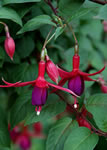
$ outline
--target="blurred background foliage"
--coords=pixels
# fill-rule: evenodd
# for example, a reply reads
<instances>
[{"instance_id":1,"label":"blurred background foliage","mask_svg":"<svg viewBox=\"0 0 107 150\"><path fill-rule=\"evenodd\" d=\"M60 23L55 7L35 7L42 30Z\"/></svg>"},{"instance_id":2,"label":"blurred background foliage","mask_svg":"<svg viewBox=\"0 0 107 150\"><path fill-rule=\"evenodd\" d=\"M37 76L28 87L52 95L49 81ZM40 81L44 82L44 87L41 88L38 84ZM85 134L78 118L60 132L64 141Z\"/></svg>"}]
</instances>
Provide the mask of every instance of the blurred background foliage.
<instances>
[{"instance_id":1,"label":"blurred background foliage","mask_svg":"<svg viewBox=\"0 0 107 150\"><path fill-rule=\"evenodd\" d=\"M0 20L4 22L9 26L10 34L14 39L16 44L16 48L13 62L7 55L4 49L4 45L5 35L4 29L2 25L0 25L0 79L3 77L7 81L11 82L24 81L30 81L36 79L38 72L38 62L40 59L40 54L43 44L48 33L51 28L51 26L55 26L54 33L56 29L56 35L54 39L49 43L47 47L48 53L51 59L58 65L64 69L68 71L72 71L72 58L74 54L74 46L75 42L71 32L68 28L64 28L64 29L57 25L51 21L56 19L55 16L49 6L42 0L0 0ZM94 72L102 68L107 62L107 30L105 33L104 29L103 20L107 20L107 5L102 5L92 2L88 0L53 0L52 3L55 7L58 7L58 11L59 15L72 25L74 31L77 37L79 44L80 66L80 70L87 72ZM34 108L31 104L31 87L27 86L28 87L14 88L0 88L0 106L3 110L4 116L0 110L0 114L1 122L5 119L11 124L12 128L20 122L24 120L26 125L36 122L41 121L44 126L44 134L47 136L50 128L56 120L52 118L65 110L66 105L64 102L57 100L60 98L54 94L50 95L49 96L46 106L44 106L40 116L39 117L35 115ZM101 93L100 87L96 82L86 83L85 95L84 93L83 97L88 97L92 94L97 93ZM32 140L32 145L31 150L44 150L46 143L46 139L36 139L38 138ZM1 135L1 128L0 130L0 140L6 138L6 142L0 142L0 147L3 147L0 150L9 150L9 138L5 137L8 133ZM95 149L96 150L105 150L107 146L107 141L103 138L101 136L99 142ZM105 81L107 81L107 67L102 73ZM7 121L6 120L2 126L0 122L0 127L6 131L7 127L8 126L4 125ZM68 97L72 103L72 98L66 94L64 95ZM47 74L45 79L49 80ZM18 148L12 146L13 150ZM93 77L98 79L98 75ZM3 84L1 79L0 84ZM48 146L47 150L50 148Z\"/></svg>"}]
</instances>

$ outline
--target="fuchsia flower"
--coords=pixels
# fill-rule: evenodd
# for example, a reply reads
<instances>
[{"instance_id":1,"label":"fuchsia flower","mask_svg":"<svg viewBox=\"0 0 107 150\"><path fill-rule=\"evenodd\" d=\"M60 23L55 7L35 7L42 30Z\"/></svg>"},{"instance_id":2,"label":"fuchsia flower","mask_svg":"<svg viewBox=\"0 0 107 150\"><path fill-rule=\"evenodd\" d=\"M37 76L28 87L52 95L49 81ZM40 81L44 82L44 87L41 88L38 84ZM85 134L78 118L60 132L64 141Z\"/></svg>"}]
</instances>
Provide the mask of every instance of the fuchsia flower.
<instances>
[{"instance_id":1,"label":"fuchsia flower","mask_svg":"<svg viewBox=\"0 0 107 150\"><path fill-rule=\"evenodd\" d=\"M59 68L58 67L59 74L62 79L60 81L58 85L63 86L67 80L68 82L68 89L72 90L73 92L80 96L80 94L81 96L84 90L84 85L85 87L84 82L85 81L96 81L98 80L94 80L89 77L90 76L91 76L101 73L105 68L105 66L100 70L98 72L90 74L86 73L85 73L80 70L79 69L80 58L78 54L75 54L73 57L73 70L71 72L67 72Z\"/></svg>"},{"instance_id":2,"label":"fuchsia flower","mask_svg":"<svg viewBox=\"0 0 107 150\"><path fill-rule=\"evenodd\" d=\"M48 75L51 79L52 80L57 83L58 83L58 79L59 75L58 70L56 66L50 59L48 55L46 57L46 70Z\"/></svg>"},{"instance_id":3,"label":"fuchsia flower","mask_svg":"<svg viewBox=\"0 0 107 150\"><path fill-rule=\"evenodd\" d=\"M13 39L10 35L8 29L8 28L9 27L5 26L6 33L6 37L4 45L5 49L5 50L7 54L11 59L12 60L13 60L13 56L15 51L15 43Z\"/></svg>"},{"instance_id":4,"label":"fuchsia flower","mask_svg":"<svg viewBox=\"0 0 107 150\"><path fill-rule=\"evenodd\" d=\"M20 83L22 82L10 83L8 82L3 79L2 78L3 82L7 85L0 85L0 87L19 87L26 86L31 84L34 88L32 94L32 105L38 106L35 109L37 113L37 115L39 115L41 110L43 104L44 105L46 102L48 93L47 90L49 87L50 86L51 86L57 89L65 91L77 97L78 97L75 93L68 89L55 85L46 81L44 77L45 71L45 65L46 65L44 61L42 59L39 64L39 68L38 75L37 79L33 81L26 82Z\"/></svg>"},{"instance_id":5,"label":"fuchsia flower","mask_svg":"<svg viewBox=\"0 0 107 150\"><path fill-rule=\"evenodd\" d=\"M9 126L9 130L11 139L12 140L14 144L18 144L22 150L29 150L31 146L31 142L30 138L32 135L32 133L30 133L27 126L25 128L24 124L20 124L17 126L15 126L11 131Z\"/></svg>"}]
</instances>

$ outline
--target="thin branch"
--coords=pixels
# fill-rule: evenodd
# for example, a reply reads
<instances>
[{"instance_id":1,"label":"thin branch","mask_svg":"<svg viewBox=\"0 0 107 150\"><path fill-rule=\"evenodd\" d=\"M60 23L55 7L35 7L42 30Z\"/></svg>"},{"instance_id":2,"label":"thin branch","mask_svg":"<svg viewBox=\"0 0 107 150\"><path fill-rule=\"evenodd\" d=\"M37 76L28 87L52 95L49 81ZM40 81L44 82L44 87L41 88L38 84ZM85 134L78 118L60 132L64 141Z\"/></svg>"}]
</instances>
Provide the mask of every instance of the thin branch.
<instances>
[{"instance_id":1,"label":"thin branch","mask_svg":"<svg viewBox=\"0 0 107 150\"><path fill-rule=\"evenodd\" d=\"M58 13L57 8L53 8L55 7L53 6L51 0L44 0L50 7L56 16L58 16L57 13Z\"/></svg>"},{"instance_id":2,"label":"thin branch","mask_svg":"<svg viewBox=\"0 0 107 150\"><path fill-rule=\"evenodd\" d=\"M81 113L81 117L88 122L91 126L93 132L100 136L102 136L107 137L107 132L104 132L98 129L97 130L87 118L86 120L86 116L85 118Z\"/></svg>"},{"instance_id":3,"label":"thin branch","mask_svg":"<svg viewBox=\"0 0 107 150\"><path fill-rule=\"evenodd\" d=\"M107 137L107 132L104 132L98 129L97 130L87 118L86 120L86 117L76 110L72 105L67 102L67 101L63 96L63 95L56 91L55 93L64 101L70 106L72 110L76 115L76 116L80 116L90 124L92 131L93 132L100 136L102 136Z\"/></svg>"},{"instance_id":4,"label":"thin branch","mask_svg":"<svg viewBox=\"0 0 107 150\"><path fill-rule=\"evenodd\" d=\"M90 0L90 1L103 5L107 4L107 2L106 1L96 0Z\"/></svg>"}]
</instances>

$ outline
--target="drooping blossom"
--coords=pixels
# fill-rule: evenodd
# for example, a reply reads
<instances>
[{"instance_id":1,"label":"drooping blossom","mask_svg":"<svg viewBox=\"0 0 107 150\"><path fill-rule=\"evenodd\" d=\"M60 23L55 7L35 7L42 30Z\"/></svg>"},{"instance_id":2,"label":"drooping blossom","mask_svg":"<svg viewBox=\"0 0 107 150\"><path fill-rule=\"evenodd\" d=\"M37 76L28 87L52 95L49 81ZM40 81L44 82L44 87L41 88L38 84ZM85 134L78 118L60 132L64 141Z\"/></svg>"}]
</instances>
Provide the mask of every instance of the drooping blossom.
<instances>
[{"instance_id":1,"label":"drooping blossom","mask_svg":"<svg viewBox=\"0 0 107 150\"><path fill-rule=\"evenodd\" d=\"M10 137L13 143L19 145L22 150L29 150L31 146L31 141L30 137L32 136L32 133L29 132L28 127L29 126L24 126L24 124L20 123L22 124L20 124L16 126L15 126L11 131L9 127Z\"/></svg>"},{"instance_id":2,"label":"drooping blossom","mask_svg":"<svg viewBox=\"0 0 107 150\"><path fill-rule=\"evenodd\" d=\"M59 76L58 70L56 66L50 59L48 55L46 55L46 70L48 75L51 79L52 80L58 84L58 80Z\"/></svg>"},{"instance_id":3,"label":"drooping blossom","mask_svg":"<svg viewBox=\"0 0 107 150\"><path fill-rule=\"evenodd\" d=\"M65 91L73 95L78 97L79 96L75 94L75 93L68 89L58 86L46 81L44 77L45 71L45 65L46 65L44 61L42 59L39 64L39 68L38 75L37 79L33 81L24 82L20 83L22 82L10 83L8 82L3 79L2 78L3 82L7 85L0 85L0 87L4 88L5 87L21 87L26 86L31 84L34 87L32 93L32 105L35 105L36 107L35 109L37 113L37 115L39 115L41 110L43 104L44 105L46 102L48 93L47 92L49 91L47 91L50 86L51 86L57 89Z\"/></svg>"},{"instance_id":4,"label":"drooping blossom","mask_svg":"<svg viewBox=\"0 0 107 150\"><path fill-rule=\"evenodd\" d=\"M13 56L15 51L15 43L13 39L10 35L7 25L5 25L6 37L4 45L5 49L5 50L7 54L11 59L12 60L13 60Z\"/></svg>"},{"instance_id":5,"label":"drooping blossom","mask_svg":"<svg viewBox=\"0 0 107 150\"><path fill-rule=\"evenodd\" d=\"M80 96L84 92L84 88L85 86L84 81L97 81L92 79L88 76L93 76L102 72L105 68L105 66L100 70L97 72L91 74L82 72L79 68L80 58L78 54L75 54L73 57L73 68L71 72L67 72L59 68L58 67L59 74L61 78L61 80L60 80L58 85L63 86L66 82L67 80L68 82L68 88L78 95Z\"/></svg>"}]
</instances>

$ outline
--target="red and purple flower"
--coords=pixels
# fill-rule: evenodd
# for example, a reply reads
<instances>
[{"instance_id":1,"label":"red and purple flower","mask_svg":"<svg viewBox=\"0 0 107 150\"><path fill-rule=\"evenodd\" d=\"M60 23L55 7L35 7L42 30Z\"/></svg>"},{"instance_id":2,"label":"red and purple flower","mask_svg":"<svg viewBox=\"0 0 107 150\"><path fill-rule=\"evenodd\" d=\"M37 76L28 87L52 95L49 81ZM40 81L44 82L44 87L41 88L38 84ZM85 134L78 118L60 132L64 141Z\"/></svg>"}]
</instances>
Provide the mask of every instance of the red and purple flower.
<instances>
[{"instance_id":1,"label":"red and purple flower","mask_svg":"<svg viewBox=\"0 0 107 150\"><path fill-rule=\"evenodd\" d=\"M37 115L39 115L41 110L43 104L44 105L46 102L48 93L47 89L48 91L49 86L51 86L57 89L65 91L77 97L79 96L75 94L75 93L68 89L61 87L57 85L55 85L46 81L44 77L45 71L45 65L46 65L44 61L42 59L39 64L39 68L38 75L37 79L33 81L26 82L20 83L22 82L10 83L8 82L3 79L2 78L3 82L7 85L0 85L0 87L19 87L26 86L31 84L34 88L32 94L32 105L38 106L35 109L37 113Z\"/></svg>"},{"instance_id":2,"label":"red and purple flower","mask_svg":"<svg viewBox=\"0 0 107 150\"><path fill-rule=\"evenodd\" d=\"M84 92L84 88L85 86L84 81L97 81L92 79L88 76L92 76L100 73L105 69L105 66L100 70L98 72L90 74L82 72L79 68L80 58L78 54L75 54L73 57L73 70L71 72L67 72L63 70L58 67L59 74L61 78L61 79L58 85L63 86L66 82L67 80L68 82L68 89L72 90L73 92L80 96Z\"/></svg>"}]
</instances>

